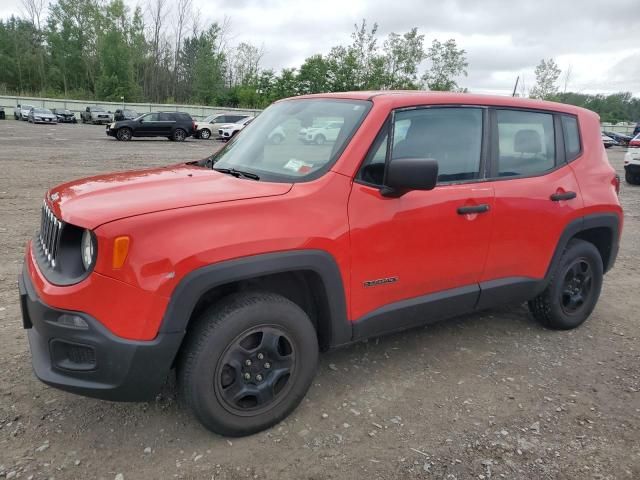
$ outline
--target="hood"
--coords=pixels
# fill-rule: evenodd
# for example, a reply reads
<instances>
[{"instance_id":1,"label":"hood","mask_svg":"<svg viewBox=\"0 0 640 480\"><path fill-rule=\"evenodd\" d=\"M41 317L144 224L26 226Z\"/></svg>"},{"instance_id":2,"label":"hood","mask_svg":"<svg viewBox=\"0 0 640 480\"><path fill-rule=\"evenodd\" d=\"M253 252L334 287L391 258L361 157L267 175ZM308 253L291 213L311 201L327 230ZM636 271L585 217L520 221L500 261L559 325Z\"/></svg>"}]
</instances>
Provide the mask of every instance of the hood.
<instances>
[{"instance_id":1,"label":"hood","mask_svg":"<svg viewBox=\"0 0 640 480\"><path fill-rule=\"evenodd\" d=\"M246 199L266 197L286 194L291 188L293 184L261 182L235 177L197 166L181 164L168 167L137 171L113 173L70 182L51 189L47 194L47 198L55 214L64 221L82 227L92 229L102 224L119 219L143 214L192 206Z\"/></svg>"}]
</instances>

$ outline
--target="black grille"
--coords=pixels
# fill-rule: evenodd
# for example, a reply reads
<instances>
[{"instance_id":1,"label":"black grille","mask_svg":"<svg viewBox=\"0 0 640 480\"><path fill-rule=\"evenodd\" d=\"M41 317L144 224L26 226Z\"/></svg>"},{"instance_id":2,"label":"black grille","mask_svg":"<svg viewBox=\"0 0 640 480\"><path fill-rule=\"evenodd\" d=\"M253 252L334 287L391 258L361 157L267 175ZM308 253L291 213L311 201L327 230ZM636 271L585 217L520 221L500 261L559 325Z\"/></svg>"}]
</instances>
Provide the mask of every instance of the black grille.
<instances>
[{"instance_id":1,"label":"black grille","mask_svg":"<svg viewBox=\"0 0 640 480\"><path fill-rule=\"evenodd\" d=\"M64 226L63 222L57 219L45 201L42 208L41 228L38 237L46 259L49 264L52 268L55 268L57 264L57 256L62 230Z\"/></svg>"}]
</instances>

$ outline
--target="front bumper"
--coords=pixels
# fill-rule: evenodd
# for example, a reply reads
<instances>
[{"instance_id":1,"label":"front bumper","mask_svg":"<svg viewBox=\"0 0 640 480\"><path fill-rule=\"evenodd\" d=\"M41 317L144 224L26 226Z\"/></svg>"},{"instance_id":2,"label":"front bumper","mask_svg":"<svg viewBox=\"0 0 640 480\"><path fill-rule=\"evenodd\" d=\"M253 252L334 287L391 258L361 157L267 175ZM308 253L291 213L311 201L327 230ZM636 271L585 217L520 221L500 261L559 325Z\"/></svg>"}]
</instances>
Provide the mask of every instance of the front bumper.
<instances>
[{"instance_id":1,"label":"front bumper","mask_svg":"<svg viewBox=\"0 0 640 480\"><path fill-rule=\"evenodd\" d=\"M141 401L153 398L164 382L172 366L183 337L184 333L159 334L154 340L148 341L127 340L114 335L98 321L85 313L58 309L48 306L38 297L25 268L24 269L19 278L19 288L24 327L28 330L28 335L34 372L39 379L48 385L81 395L115 401ZM58 321L63 314L79 316L88 325L85 329L62 325Z\"/></svg>"}]
</instances>

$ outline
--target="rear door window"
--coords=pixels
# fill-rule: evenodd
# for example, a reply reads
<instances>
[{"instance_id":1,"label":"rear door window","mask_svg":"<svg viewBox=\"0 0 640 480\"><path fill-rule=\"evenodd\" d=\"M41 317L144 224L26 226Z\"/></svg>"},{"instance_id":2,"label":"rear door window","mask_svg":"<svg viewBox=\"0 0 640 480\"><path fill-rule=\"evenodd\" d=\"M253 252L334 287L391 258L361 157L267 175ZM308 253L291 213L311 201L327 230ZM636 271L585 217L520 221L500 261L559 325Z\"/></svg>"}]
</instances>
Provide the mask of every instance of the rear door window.
<instances>
[{"instance_id":1,"label":"rear door window","mask_svg":"<svg viewBox=\"0 0 640 480\"><path fill-rule=\"evenodd\" d=\"M496 110L498 144L497 149L497 175L503 177L537 175L554 169L556 164L555 139L553 115L548 113L513 110Z\"/></svg>"}]
</instances>

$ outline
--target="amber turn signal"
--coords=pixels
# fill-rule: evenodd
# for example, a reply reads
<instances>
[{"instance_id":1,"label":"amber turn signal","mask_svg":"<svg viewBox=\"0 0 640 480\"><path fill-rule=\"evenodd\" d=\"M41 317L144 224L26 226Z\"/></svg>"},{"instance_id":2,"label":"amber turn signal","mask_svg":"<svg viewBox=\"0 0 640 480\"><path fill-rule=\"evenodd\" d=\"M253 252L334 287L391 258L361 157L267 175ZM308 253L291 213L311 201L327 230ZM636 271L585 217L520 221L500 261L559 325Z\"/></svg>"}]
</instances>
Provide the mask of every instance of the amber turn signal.
<instances>
[{"instance_id":1,"label":"amber turn signal","mask_svg":"<svg viewBox=\"0 0 640 480\"><path fill-rule=\"evenodd\" d=\"M126 259L129 250L130 238L127 236L123 236L115 238L113 246L113 259L112 266L114 269L118 269L122 267Z\"/></svg>"}]
</instances>

